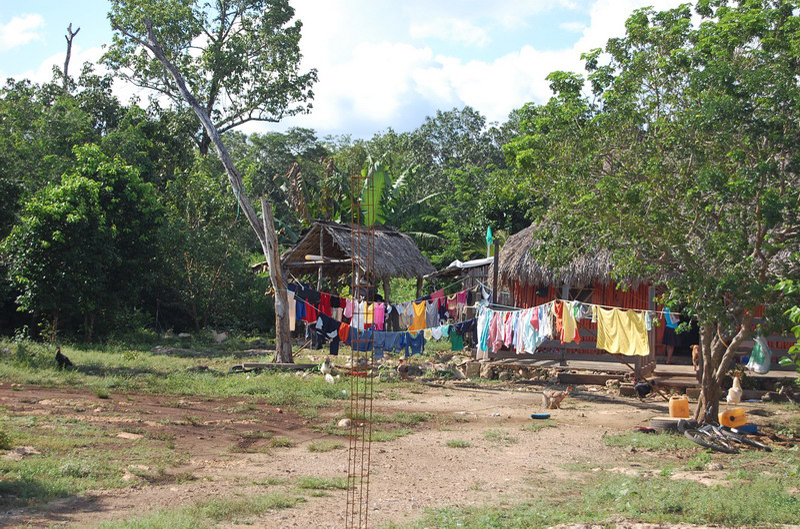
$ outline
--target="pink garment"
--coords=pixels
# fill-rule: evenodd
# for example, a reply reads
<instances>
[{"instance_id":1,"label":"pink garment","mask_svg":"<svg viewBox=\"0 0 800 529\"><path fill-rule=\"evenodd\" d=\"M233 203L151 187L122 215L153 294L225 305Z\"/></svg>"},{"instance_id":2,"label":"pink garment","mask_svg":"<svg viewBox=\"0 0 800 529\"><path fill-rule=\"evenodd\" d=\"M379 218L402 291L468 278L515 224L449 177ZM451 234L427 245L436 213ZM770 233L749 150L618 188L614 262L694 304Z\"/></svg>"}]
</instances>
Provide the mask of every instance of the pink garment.
<instances>
[{"instance_id":1,"label":"pink garment","mask_svg":"<svg viewBox=\"0 0 800 529\"><path fill-rule=\"evenodd\" d=\"M464 291L458 292L456 295L456 302L460 304L466 304L467 300L467 292L465 289Z\"/></svg>"},{"instance_id":2,"label":"pink garment","mask_svg":"<svg viewBox=\"0 0 800 529\"><path fill-rule=\"evenodd\" d=\"M539 315L538 317L539 311L534 309L530 322L534 329L538 332L540 324L539 319Z\"/></svg>"},{"instance_id":3,"label":"pink garment","mask_svg":"<svg viewBox=\"0 0 800 529\"><path fill-rule=\"evenodd\" d=\"M344 316L348 318L352 318L353 314L353 300L349 298L345 298L345 303Z\"/></svg>"},{"instance_id":4,"label":"pink garment","mask_svg":"<svg viewBox=\"0 0 800 529\"><path fill-rule=\"evenodd\" d=\"M375 329L380 330L384 330L385 312L385 305L382 303L377 303L377 301L374 305L373 314L373 322Z\"/></svg>"},{"instance_id":5,"label":"pink garment","mask_svg":"<svg viewBox=\"0 0 800 529\"><path fill-rule=\"evenodd\" d=\"M513 342L513 328L514 320L512 312L506 312L504 317L503 324L503 343L506 348L510 348Z\"/></svg>"},{"instance_id":6,"label":"pink garment","mask_svg":"<svg viewBox=\"0 0 800 529\"><path fill-rule=\"evenodd\" d=\"M452 314L450 315L455 315L456 309L456 295L450 295L452 296L447 296L447 302L446 300L447 305L446 305L448 313Z\"/></svg>"},{"instance_id":7,"label":"pink garment","mask_svg":"<svg viewBox=\"0 0 800 529\"><path fill-rule=\"evenodd\" d=\"M489 347L493 352L497 352L502 346L502 341L503 313L499 312L492 312L489 328Z\"/></svg>"},{"instance_id":8,"label":"pink garment","mask_svg":"<svg viewBox=\"0 0 800 529\"><path fill-rule=\"evenodd\" d=\"M431 294L431 300L436 302L437 304L437 309L443 303L445 298L444 291L443 289L440 289Z\"/></svg>"}]
</instances>

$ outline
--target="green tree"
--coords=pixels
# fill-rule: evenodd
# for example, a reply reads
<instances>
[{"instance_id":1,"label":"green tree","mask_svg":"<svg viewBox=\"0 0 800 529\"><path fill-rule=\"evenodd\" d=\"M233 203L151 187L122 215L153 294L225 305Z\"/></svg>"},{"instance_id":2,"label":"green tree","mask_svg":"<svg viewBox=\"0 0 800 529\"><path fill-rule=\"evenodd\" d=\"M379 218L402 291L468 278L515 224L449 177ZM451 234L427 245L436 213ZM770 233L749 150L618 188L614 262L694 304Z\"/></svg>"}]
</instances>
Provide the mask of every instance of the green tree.
<instances>
[{"instance_id":1,"label":"green tree","mask_svg":"<svg viewBox=\"0 0 800 529\"><path fill-rule=\"evenodd\" d=\"M85 338L91 341L96 317L100 313L134 305L147 284L156 254L155 235L161 222L161 207L152 186L143 182L134 169L104 155L96 145L75 148L76 160L73 168L62 176L60 184L52 184L37 192L26 204L23 216L3 244L2 252L7 261L9 278L21 294L17 300L21 310L49 316L52 332L57 333L61 319L82 320Z\"/></svg>"},{"instance_id":2,"label":"green tree","mask_svg":"<svg viewBox=\"0 0 800 529\"><path fill-rule=\"evenodd\" d=\"M637 10L626 22L627 36L610 40L604 50L595 50L585 56L592 98L582 95L583 77L560 72L549 76L556 96L545 106L529 105L521 122L524 135L507 147L511 161L543 200L537 211L543 220L539 235L547 242L542 250L550 264L558 268L577 252L613 251L616 277L653 277L665 286L664 302L680 302L700 323L703 360L702 391L696 416L706 421L715 420L723 380L742 342L751 336L758 306L778 307L782 299L770 286L798 270L791 257L800 244L800 183L797 170L800 127L796 73L800 49L796 46L799 23L796 3L774 1L704 2L696 7L704 23L694 28L689 6L658 13L650 9ZM759 332L768 330L769 321L764 321Z\"/></svg>"},{"instance_id":3,"label":"green tree","mask_svg":"<svg viewBox=\"0 0 800 529\"><path fill-rule=\"evenodd\" d=\"M258 216L245 192L242 178L220 134L250 120L279 120L282 116L303 111L305 102L311 97L310 87L317 77L314 71L302 75L298 73L300 22L287 26L295 13L286 0L218 0L212 3L189 0L156 1L152 0L113 0L109 17L115 32L114 43L105 57L106 63L135 83L155 89L172 99L177 107L185 105L196 115L202 128L200 149L212 145L222 163L242 212L257 236L269 266L270 279L275 293L276 337L276 361L292 362L289 329L287 291L280 262L279 243L274 224L272 207L263 196L261 200L263 221ZM198 56L193 49L199 42L202 52Z\"/></svg>"},{"instance_id":4,"label":"green tree","mask_svg":"<svg viewBox=\"0 0 800 529\"><path fill-rule=\"evenodd\" d=\"M279 122L283 117L308 112L313 94L311 87L317 79L316 70L300 73L301 54L299 46L302 24L298 19L292 23L294 11L286 0L216 0L209 2L194 0L112 0L110 18L114 27L141 36L145 36L144 21L149 19L154 29L154 38L163 47L166 57L181 73L200 105L211 118L221 135L249 121ZM184 107L186 103L163 64L122 31L116 33L103 61L122 78L136 85L150 89L172 100L177 107ZM210 137L204 129L198 128L197 141L202 153L206 153L211 143Z\"/></svg>"}]
</instances>

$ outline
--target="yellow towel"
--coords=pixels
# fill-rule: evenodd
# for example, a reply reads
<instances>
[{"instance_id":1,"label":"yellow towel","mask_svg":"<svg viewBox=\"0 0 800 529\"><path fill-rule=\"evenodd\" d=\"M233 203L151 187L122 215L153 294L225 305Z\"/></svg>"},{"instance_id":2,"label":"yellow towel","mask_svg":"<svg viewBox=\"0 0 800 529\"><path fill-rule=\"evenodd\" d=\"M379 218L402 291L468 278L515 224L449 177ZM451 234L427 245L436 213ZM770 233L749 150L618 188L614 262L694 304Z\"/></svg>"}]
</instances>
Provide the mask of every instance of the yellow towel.
<instances>
[{"instance_id":1,"label":"yellow towel","mask_svg":"<svg viewBox=\"0 0 800 529\"><path fill-rule=\"evenodd\" d=\"M614 309L597 308L597 347L613 354L620 354L628 356L646 356L650 354L648 337L646 329L644 313Z\"/></svg>"}]
</instances>

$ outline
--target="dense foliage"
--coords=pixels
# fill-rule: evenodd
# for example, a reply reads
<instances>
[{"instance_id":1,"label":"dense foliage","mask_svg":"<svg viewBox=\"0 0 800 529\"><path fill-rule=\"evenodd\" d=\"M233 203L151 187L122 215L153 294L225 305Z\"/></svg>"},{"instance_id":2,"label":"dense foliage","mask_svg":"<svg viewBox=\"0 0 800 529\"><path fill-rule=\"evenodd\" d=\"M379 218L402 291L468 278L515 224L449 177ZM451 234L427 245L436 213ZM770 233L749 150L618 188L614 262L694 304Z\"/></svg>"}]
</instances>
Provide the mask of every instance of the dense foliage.
<instances>
[{"instance_id":1,"label":"dense foliage","mask_svg":"<svg viewBox=\"0 0 800 529\"><path fill-rule=\"evenodd\" d=\"M208 139L158 62L138 45L148 20L220 131L242 177L246 194L270 198L281 245L293 244L314 218L349 222L354 216L352 176L365 171L378 181L376 221L408 232L436 266L484 255L486 226L492 226L497 240L539 221L543 258L557 268L578 253L611 250L619 277L652 277L664 280L664 301L679 301L705 325L704 338L718 376L725 372L724 341L751 333L750 319L763 304L776 316L785 312L785 296L771 286L797 274L800 185L797 178L799 26L795 3L760 1L704 1L661 13L648 9L635 12L626 23L626 35L586 54L586 75L556 71L549 76L555 97L542 105L531 103L513 112L504 124L489 123L471 107L440 110L409 132L386 130L368 139L320 137L311 128L246 135L233 129L246 121L272 121L310 109L315 71L300 72L300 25L287 1L112 1L111 23L118 31L103 61L119 76L163 95L144 104L122 104L111 92L112 77L96 75L87 64L77 79L56 77L43 85L11 80L0 91L0 238L3 242L0 326L7 334L27 323L35 333L41 325L72 335L106 334L137 325L183 330L208 326L271 329L269 282L250 273L248 263L260 258L259 242L249 230L219 162L207 155Z\"/></svg>"}]
</instances>

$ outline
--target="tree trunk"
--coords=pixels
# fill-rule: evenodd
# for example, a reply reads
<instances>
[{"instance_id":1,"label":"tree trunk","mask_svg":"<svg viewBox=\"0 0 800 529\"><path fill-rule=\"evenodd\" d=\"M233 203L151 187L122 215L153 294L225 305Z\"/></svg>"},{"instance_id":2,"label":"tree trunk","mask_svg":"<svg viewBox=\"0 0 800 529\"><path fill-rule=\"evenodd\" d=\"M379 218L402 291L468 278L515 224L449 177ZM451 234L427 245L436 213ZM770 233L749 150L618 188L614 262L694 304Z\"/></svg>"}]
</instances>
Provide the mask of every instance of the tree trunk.
<instances>
[{"instance_id":1,"label":"tree trunk","mask_svg":"<svg viewBox=\"0 0 800 529\"><path fill-rule=\"evenodd\" d=\"M73 32L72 29L72 23L70 23L67 29L67 34L65 37L67 44L66 55L63 70L63 88L66 92L69 84L68 79L68 73L69 65L71 58L72 47L74 38L80 30L80 28Z\"/></svg>"},{"instance_id":2,"label":"tree trunk","mask_svg":"<svg viewBox=\"0 0 800 529\"><path fill-rule=\"evenodd\" d=\"M228 151L210 117L187 87L184 78L175 66L169 61L154 34L151 21L145 20L148 33L147 40L143 41L118 27L116 28L151 51L170 74L182 96L193 110L202 124L204 132L217 154L224 167L230 183L241 209L257 236L269 265L270 278L275 294L276 336L276 361L292 362L291 344L289 340L289 315L286 291L278 251L278 243L271 211L266 199L262 198L262 213L269 213L269 218L260 221L249 199L244 193L242 179L232 160Z\"/></svg>"},{"instance_id":3,"label":"tree trunk","mask_svg":"<svg viewBox=\"0 0 800 529\"><path fill-rule=\"evenodd\" d=\"M275 298L275 332L276 338L275 342L276 350L274 362L283 363L293 363L293 357L290 336L290 328L287 291L284 287L283 272L280 261L277 237L274 226L274 221L271 209L265 197L261 197L261 202L264 231L268 236L268 248L267 257Z\"/></svg>"},{"instance_id":4,"label":"tree trunk","mask_svg":"<svg viewBox=\"0 0 800 529\"><path fill-rule=\"evenodd\" d=\"M726 344L720 335L718 325L703 324L700 329L702 359L702 388L694 419L701 423L718 423L719 404L722 391L721 386L727 372L731 365L742 342L750 337L752 332L751 328L754 317L752 311L746 310L742 315L736 335Z\"/></svg>"}]
</instances>

